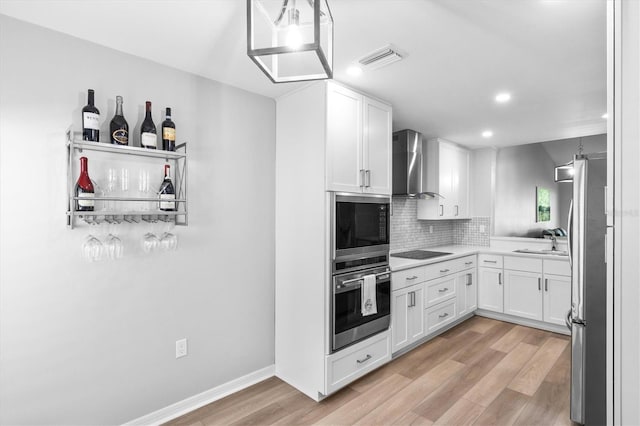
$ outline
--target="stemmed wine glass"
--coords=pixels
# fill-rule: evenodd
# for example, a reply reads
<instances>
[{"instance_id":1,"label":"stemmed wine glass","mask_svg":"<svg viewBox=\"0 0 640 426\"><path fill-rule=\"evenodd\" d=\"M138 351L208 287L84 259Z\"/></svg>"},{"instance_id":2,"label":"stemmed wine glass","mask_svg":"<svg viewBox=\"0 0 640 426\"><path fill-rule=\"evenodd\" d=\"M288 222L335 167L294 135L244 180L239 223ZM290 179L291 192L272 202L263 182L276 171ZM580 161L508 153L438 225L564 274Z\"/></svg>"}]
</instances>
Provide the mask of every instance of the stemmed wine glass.
<instances>
[{"instance_id":1,"label":"stemmed wine glass","mask_svg":"<svg viewBox=\"0 0 640 426\"><path fill-rule=\"evenodd\" d=\"M108 257L113 260L122 258L124 249L122 242L119 238L111 233L109 233L106 238L106 249Z\"/></svg>"},{"instance_id":2,"label":"stemmed wine glass","mask_svg":"<svg viewBox=\"0 0 640 426\"><path fill-rule=\"evenodd\" d=\"M157 250L160 245L160 241L157 236L153 233L152 232L148 232L148 233L144 235L143 240L142 247L143 245L143 250L145 253L149 253Z\"/></svg>"},{"instance_id":3,"label":"stemmed wine glass","mask_svg":"<svg viewBox=\"0 0 640 426\"><path fill-rule=\"evenodd\" d=\"M176 235L168 231L167 231L162 234L162 235L160 239L160 243L163 250L168 251L176 250L178 241Z\"/></svg>"},{"instance_id":4,"label":"stemmed wine glass","mask_svg":"<svg viewBox=\"0 0 640 426\"><path fill-rule=\"evenodd\" d=\"M87 260L91 262L97 261L101 260L103 253L104 249L103 245L100 240L92 235L88 235L84 242L82 246L83 257Z\"/></svg>"}]
</instances>

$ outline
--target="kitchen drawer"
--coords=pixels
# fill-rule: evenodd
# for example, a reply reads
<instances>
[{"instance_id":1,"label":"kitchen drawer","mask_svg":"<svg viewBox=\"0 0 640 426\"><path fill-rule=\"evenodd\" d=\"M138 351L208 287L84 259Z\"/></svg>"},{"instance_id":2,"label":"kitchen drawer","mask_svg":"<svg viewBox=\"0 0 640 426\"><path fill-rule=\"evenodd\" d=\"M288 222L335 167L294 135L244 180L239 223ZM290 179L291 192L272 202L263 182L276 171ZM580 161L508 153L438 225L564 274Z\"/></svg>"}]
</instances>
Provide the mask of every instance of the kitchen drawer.
<instances>
[{"instance_id":1,"label":"kitchen drawer","mask_svg":"<svg viewBox=\"0 0 640 426\"><path fill-rule=\"evenodd\" d=\"M478 266L497 268L503 268L503 256L499 255L487 254L480 254L478 257Z\"/></svg>"},{"instance_id":2,"label":"kitchen drawer","mask_svg":"<svg viewBox=\"0 0 640 426\"><path fill-rule=\"evenodd\" d=\"M470 255L472 256L467 256L453 260L456 264L454 268L456 272L468 269L475 268L477 265L477 257L474 255Z\"/></svg>"},{"instance_id":3,"label":"kitchen drawer","mask_svg":"<svg viewBox=\"0 0 640 426\"><path fill-rule=\"evenodd\" d=\"M426 310L425 320L426 322L426 334L429 334L433 332L455 320L456 316L456 299L452 297L452 299L437 305L431 307Z\"/></svg>"},{"instance_id":4,"label":"kitchen drawer","mask_svg":"<svg viewBox=\"0 0 640 426\"><path fill-rule=\"evenodd\" d=\"M391 360L390 341L390 331L386 331L357 344L325 357L327 377L326 386L326 393L327 395Z\"/></svg>"},{"instance_id":5,"label":"kitchen drawer","mask_svg":"<svg viewBox=\"0 0 640 426\"><path fill-rule=\"evenodd\" d=\"M549 260L545 259L543 262L544 274L551 274L569 276L571 275L570 265L568 260Z\"/></svg>"},{"instance_id":6,"label":"kitchen drawer","mask_svg":"<svg viewBox=\"0 0 640 426\"><path fill-rule=\"evenodd\" d=\"M426 284L425 299L425 306L428 307L432 306L456 296L456 281L457 275L449 275L449 276L430 281Z\"/></svg>"},{"instance_id":7,"label":"kitchen drawer","mask_svg":"<svg viewBox=\"0 0 640 426\"><path fill-rule=\"evenodd\" d=\"M455 259L453 260L445 261L432 264L425 266L426 276L426 280L431 280L457 272L456 268L459 267Z\"/></svg>"},{"instance_id":8,"label":"kitchen drawer","mask_svg":"<svg viewBox=\"0 0 640 426\"><path fill-rule=\"evenodd\" d=\"M504 256L504 269L523 271L531 272L542 273L542 259L534 257L526 257L522 256L518 257L514 256Z\"/></svg>"},{"instance_id":9,"label":"kitchen drawer","mask_svg":"<svg viewBox=\"0 0 640 426\"><path fill-rule=\"evenodd\" d=\"M392 290L396 290L400 289L425 281L426 278L425 267L417 267L392 273Z\"/></svg>"}]
</instances>

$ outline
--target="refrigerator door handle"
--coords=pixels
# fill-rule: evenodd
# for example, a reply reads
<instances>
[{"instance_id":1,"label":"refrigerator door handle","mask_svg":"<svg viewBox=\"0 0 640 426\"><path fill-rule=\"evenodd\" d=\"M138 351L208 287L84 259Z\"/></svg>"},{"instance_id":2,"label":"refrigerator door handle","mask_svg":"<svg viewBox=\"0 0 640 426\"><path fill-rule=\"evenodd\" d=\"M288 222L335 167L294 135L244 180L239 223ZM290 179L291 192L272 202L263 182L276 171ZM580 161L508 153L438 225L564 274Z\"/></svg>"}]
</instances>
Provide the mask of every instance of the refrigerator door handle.
<instances>
[{"instance_id":1,"label":"refrigerator door handle","mask_svg":"<svg viewBox=\"0 0 640 426\"><path fill-rule=\"evenodd\" d=\"M572 305L571 303L573 322L586 321L584 309L584 291L585 279L584 275L585 267L585 230L586 214L585 210L587 193L587 160L583 158L575 158L574 163L573 202L571 225L571 239L569 243L571 256Z\"/></svg>"},{"instance_id":2,"label":"refrigerator door handle","mask_svg":"<svg viewBox=\"0 0 640 426\"><path fill-rule=\"evenodd\" d=\"M571 268L573 263L572 260L572 237L573 215L573 198L570 202L569 211L567 221L567 229L568 251L568 256L570 267Z\"/></svg>"},{"instance_id":3,"label":"refrigerator door handle","mask_svg":"<svg viewBox=\"0 0 640 426\"><path fill-rule=\"evenodd\" d=\"M585 390L584 386L585 370L585 326L574 323L572 328L571 337L571 374L570 397L570 419L580 424L585 424Z\"/></svg>"}]
</instances>

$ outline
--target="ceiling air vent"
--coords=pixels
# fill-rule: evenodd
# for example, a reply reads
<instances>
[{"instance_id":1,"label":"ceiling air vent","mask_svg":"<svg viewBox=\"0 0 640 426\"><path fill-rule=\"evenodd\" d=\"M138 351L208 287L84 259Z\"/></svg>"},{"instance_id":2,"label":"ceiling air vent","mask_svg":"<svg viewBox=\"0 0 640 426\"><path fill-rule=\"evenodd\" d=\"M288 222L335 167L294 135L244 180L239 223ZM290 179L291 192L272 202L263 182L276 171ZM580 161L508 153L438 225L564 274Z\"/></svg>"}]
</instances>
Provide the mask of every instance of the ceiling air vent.
<instances>
[{"instance_id":1,"label":"ceiling air vent","mask_svg":"<svg viewBox=\"0 0 640 426\"><path fill-rule=\"evenodd\" d=\"M373 52L369 54L364 57L360 58L358 62L365 68L370 69L377 69L386 66L390 64L401 60L404 55L400 53L396 48L391 45L388 45Z\"/></svg>"}]
</instances>

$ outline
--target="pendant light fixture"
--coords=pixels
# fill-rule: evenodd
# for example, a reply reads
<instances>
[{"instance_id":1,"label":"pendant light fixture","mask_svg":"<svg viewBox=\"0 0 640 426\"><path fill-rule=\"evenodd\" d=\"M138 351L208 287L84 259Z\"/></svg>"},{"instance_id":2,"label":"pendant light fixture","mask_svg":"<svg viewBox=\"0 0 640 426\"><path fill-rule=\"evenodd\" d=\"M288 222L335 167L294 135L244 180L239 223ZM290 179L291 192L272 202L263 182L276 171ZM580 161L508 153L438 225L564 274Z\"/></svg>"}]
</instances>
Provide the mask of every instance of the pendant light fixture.
<instances>
[{"instance_id":1,"label":"pendant light fixture","mask_svg":"<svg viewBox=\"0 0 640 426\"><path fill-rule=\"evenodd\" d=\"M328 79L333 77L333 20L326 0L247 0L247 54L269 78L273 83Z\"/></svg>"}]
</instances>

